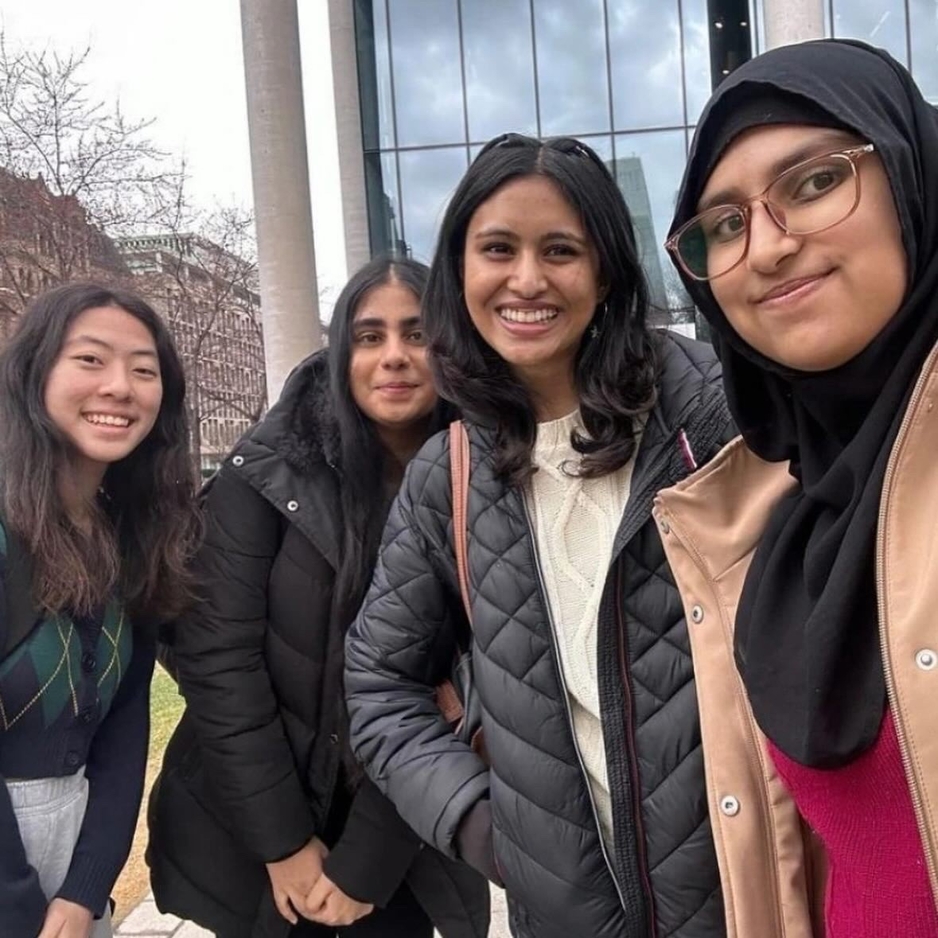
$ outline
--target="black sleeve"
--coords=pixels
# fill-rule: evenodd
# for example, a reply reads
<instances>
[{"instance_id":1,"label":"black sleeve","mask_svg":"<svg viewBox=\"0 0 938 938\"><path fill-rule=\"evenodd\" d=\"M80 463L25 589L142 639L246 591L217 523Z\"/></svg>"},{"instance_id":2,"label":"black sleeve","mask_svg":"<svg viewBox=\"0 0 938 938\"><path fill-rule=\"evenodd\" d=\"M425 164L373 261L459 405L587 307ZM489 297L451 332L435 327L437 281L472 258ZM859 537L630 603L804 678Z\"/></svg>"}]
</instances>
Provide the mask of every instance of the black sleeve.
<instances>
[{"instance_id":1,"label":"black sleeve","mask_svg":"<svg viewBox=\"0 0 938 938\"><path fill-rule=\"evenodd\" d=\"M324 862L324 870L327 876L349 896L361 902L368 902L380 907L386 906L403 881L414 857L422 846L420 839L403 820L394 807L369 779L365 779L356 793L341 837Z\"/></svg>"},{"instance_id":2,"label":"black sleeve","mask_svg":"<svg viewBox=\"0 0 938 938\"><path fill-rule=\"evenodd\" d=\"M418 835L448 856L455 857L455 838L461 819L477 801L489 792L488 768L468 746L456 738L437 707L434 692L442 660L451 660L455 648L453 606L458 607L458 595L444 576L442 554L447 554L447 569L453 570L452 550L445 542L446 521L451 515L448 458L443 465L425 455L432 442L410 463L403 487L391 509L370 590L359 615L348 634L346 648L346 687L353 749L374 781Z\"/></svg>"},{"instance_id":3,"label":"black sleeve","mask_svg":"<svg viewBox=\"0 0 938 938\"><path fill-rule=\"evenodd\" d=\"M195 563L200 600L176 625L174 640L176 664L189 715L201 744L205 771L221 813L246 849L264 863L276 861L296 853L314 834L313 819L298 776L267 667L264 650L268 621L268 588L271 569L281 543L281 521L277 510L226 465L214 478L205 500L206 536Z\"/></svg>"},{"instance_id":4,"label":"black sleeve","mask_svg":"<svg viewBox=\"0 0 938 938\"><path fill-rule=\"evenodd\" d=\"M48 903L40 885L37 872L28 862L20 835L18 823L4 778L0 774L0 935L37 935L42 928ZM7 585L7 537L5 528L0 518L0 656L6 645L8 628L7 613L9 600ZM0 732L0 747L4 741Z\"/></svg>"}]
</instances>

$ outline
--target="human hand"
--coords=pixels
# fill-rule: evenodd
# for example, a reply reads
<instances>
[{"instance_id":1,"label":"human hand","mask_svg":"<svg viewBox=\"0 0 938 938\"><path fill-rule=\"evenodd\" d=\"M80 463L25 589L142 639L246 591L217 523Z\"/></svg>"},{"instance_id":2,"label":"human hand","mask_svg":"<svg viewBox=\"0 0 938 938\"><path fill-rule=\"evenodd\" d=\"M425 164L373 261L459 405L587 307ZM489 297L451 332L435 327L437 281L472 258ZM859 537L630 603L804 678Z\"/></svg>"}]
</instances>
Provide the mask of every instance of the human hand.
<instances>
[{"instance_id":1,"label":"human hand","mask_svg":"<svg viewBox=\"0 0 938 938\"><path fill-rule=\"evenodd\" d=\"M73 902L60 898L55 898L49 904L42 929L37 938L89 938L94 918L93 913L85 907Z\"/></svg>"},{"instance_id":2,"label":"human hand","mask_svg":"<svg viewBox=\"0 0 938 938\"><path fill-rule=\"evenodd\" d=\"M350 897L323 873L316 883L306 899L304 915L311 920L330 927L346 926L371 913L374 908L373 904L360 902Z\"/></svg>"},{"instance_id":3,"label":"human hand","mask_svg":"<svg viewBox=\"0 0 938 938\"><path fill-rule=\"evenodd\" d=\"M293 855L280 861L266 864L276 906L280 914L294 926L298 921L296 910L303 910L308 895L322 875L322 862L328 854L328 849L322 841L315 837Z\"/></svg>"}]
</instances>

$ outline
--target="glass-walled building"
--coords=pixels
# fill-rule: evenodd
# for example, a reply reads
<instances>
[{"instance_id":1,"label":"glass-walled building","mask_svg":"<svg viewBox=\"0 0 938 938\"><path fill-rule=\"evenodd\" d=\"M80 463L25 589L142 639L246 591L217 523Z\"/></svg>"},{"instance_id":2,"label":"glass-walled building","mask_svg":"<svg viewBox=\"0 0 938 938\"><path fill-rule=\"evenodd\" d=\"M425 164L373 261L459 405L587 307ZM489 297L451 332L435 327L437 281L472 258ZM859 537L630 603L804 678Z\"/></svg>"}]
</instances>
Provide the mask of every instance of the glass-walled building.
<instances>
[{"instance_id":1,"label":"glass-walled building","mask_svg":"<svg viewBox=\"0 0 938 938\"><path fill-rule=\"evenodd\" d=\"M503 0L355 0L355 27L370 245L373 253L394 248L429 262L446 202L479 147L496 134L512 131L540 136L572 135L596 150L614 173L632 212L655 303L689 317L688 299L661 245L668 228L694 125L716 81L764 46L763 0ZM925 93L938 102L938 0L824 0L827 35L858 37L884 47L912 68Z\"/></svg>"},{"instance_id":2,"label":"glass-walled building","mask_svg":"<svg viewBox=\"0 0 938 938\"><path fill-rule=\"evenodd\" d=\"M826 35L841 38L856 38L885 49L910 70L923 93L933 103L938 105L938 0L823 0ZM764 36L760 29L757 33L757 49L764 49ZM762 10L764 0L758 0L757 20Z\"/></svg>"}]
</instances>

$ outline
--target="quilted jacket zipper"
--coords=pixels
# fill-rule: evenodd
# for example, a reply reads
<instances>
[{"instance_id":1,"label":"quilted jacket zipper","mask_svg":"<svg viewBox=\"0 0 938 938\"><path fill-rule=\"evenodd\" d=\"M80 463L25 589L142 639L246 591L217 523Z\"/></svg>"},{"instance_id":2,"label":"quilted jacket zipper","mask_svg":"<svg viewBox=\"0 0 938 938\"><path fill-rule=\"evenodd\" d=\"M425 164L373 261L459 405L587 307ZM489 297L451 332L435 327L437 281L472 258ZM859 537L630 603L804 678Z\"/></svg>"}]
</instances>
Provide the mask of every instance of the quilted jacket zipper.
<instances>
[{"instance_id":1,"label":"quilted jacket zipper","mask_svg":"<svg viewBox=\"0 0 938 938\"><path fill-rule=\"evenodd\" d=\"M562 693L564 710L583 780L589 799L603 857L615 888L622 908L627 911L624 895L615 873L611 858L603 838L598 811L590 785L584 760L575 734L572 715L569 704L569 694L563 670L553 617L548 599L532 520L526 500L522 497L526 522L528 527L534 558L534 564L542 605L546 612L554 657L554 661L558 675Z\"/></svg>"}]
</instances>

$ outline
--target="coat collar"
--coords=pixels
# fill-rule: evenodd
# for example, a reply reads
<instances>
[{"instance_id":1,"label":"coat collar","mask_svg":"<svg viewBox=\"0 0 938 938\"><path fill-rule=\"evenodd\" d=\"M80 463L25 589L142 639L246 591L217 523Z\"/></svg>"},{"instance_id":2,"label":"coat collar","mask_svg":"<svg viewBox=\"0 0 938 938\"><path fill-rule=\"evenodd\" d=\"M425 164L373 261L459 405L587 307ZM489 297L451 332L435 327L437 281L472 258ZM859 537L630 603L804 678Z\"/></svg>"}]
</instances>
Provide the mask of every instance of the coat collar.
<instances>
[{"instance_id":1,"label":"coat collar","mask_svg":"<svg viewBox=\"0 0 938 938\"><path fill-rule=\"evenodd\" d=\"M300 363L288 378L280 398L260 423L246 433L226 460L226 466L233 470L304 534L333 567L337 568L342 533L338 474L339 432L331 407L331 392L329 388L327 350L321 350Z\"/></svg>"},{"instance_id":2,"label":"coat collar","mask_svg":"<svg viewBox=\"0 0 938 938\"><path fill-rule=\"evenodd\" d=\"M797 486L786 462L766 462L749 450L742 438L737 437L722 449L712 461L690 476L658 494L654 500L656 517L667 526L676 528L691 547L711 579L716 580L754 550L778 501Z\"/></svg>"}]
</instances>

